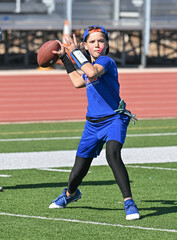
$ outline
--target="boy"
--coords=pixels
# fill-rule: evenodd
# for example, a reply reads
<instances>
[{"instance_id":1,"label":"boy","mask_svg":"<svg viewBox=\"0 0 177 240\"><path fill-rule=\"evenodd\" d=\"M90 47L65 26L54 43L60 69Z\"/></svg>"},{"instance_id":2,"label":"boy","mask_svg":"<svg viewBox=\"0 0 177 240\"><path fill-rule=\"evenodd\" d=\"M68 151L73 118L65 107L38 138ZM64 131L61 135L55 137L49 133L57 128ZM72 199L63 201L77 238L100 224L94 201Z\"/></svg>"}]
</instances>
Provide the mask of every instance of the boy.
<instances>
[{"instance_id":1,"label":"boy","mask_svg":"<svg viewBox=\"0 0 177 240\"><path fill-rule=\"evenodd\" d=\"M58 41L61 47L59 51L53 51L53 53L58 55L62 61L70 78L71 81L76 88L87 87L87 92L88 104L86 118L87 119L81 140L80 141L76 155L75 163L73 167L69 178L68 187L64 189L62 194L57 199L53 201L49 208L64 208L70 203L76 201L81 198L81 193L78 188L88 171L93 159L99 155L103 147L104 143L106 143L106 159L113 172L116 182L120 188L124 199L124 206L127 220L139 219L140 217L137 207L132 198L128 174L124 164L121 158L121 149L124 143L129 122L132 115L127 116L124 103L122 109L122 101L119 95L119 87L117 67L115 63L110 57L106 56L109 52L108 33L102 26L93 25L84 31L83 41L85 49L91 60L91 64L88 60L78 48L78 44L75 35L73 35L73 39L68 35L65 39L68 46L67 48L78 67L85 73L81 76L77 71L65 52L65 47Z\"/></svg>"}]
</instances>

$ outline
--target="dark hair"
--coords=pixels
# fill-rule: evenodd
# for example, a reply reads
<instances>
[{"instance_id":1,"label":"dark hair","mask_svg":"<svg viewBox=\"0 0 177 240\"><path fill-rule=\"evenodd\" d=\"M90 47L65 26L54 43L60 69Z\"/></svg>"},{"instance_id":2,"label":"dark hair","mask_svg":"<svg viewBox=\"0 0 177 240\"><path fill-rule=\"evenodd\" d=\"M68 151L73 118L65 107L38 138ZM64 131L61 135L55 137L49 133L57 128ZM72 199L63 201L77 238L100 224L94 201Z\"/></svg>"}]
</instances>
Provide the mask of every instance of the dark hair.
<instances>
[{"instance_id":1,"label":"dark hair","mask_svg":"<svg viewBox=\"0 0 177 240\"><path fill-rule=\"evenodd\" d=\"M88 29L89 27L89 31L96 29L100 29L101 31L101 28L97 26L89 26Z\"/></svg>"},{"instance_id":2,"label":"dark hair","mask_svg":"<svg viewBox=\"0 0 177 240\"><path fill-rule=\"evenodd\" d=\"M95 29L96 30L100 30L100 32L104 34L106 41L107 39L106 34L103 33L100 27L96 26L89 26L88 28L89 34L93 31L93 33ZM86 42L89 36L88 34L86 38L85 37L85 42ZM99 32L99 31L98 31L98 32Z\"/></svg>"}]
</instances>

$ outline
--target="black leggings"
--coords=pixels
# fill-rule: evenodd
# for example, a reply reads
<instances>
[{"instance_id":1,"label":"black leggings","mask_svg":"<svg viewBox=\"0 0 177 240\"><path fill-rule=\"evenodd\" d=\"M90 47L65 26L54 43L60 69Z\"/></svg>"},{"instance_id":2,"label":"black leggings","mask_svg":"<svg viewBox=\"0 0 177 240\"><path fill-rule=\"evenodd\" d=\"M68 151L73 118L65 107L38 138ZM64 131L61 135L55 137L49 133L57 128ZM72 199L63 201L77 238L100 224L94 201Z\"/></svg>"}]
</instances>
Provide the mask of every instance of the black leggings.
<instances>
[{"instance_id":1,"label":"black leggings","mask_svg":"<svg viewBox=\"0 0 177 240\"><path fill-rule=\"evenodd\" d=\"M121 150L122 146L119 142L112 140L111 140L107 142L106 147L106 156L108 163L112 170L115 178L116 182L120 188L121 191L124 198L131 197L132 195L131 193L129 179L127 171L123 162L121 158ZM91 158L83 158L76 156L75 163L73 167L69 178L68 187L68 192L70 193L74 193L79 185L81 184L82 180L86 175L90 167L91 163L93 159Z\"/></svg>"},{"instance_id":2,"label":"black leggings","mask_svg":"<svg viewBox=\"0 0 177 240\"><path fill-rule=\"evenodd\" d=\"M69 178L68 187L67 189L70 194L74 193L79 185L81 184L82 180L86 175L90 167L92 160L92 158L83 158L76 155L75 162L75 163L73 167Z\"/></svg>"},{"instance_id":3,"label":"black leggings","mask_svg":"<svg viewBox=\"0 0 177 240\"><path fill-rule=\"evenodd\" d=\"M121 157L121 151L122 147L121 143L118 142L113 140L111 140L107 142L106 149L106 156L108 163L112 170L115 178L116 182L120 188L121 191L124 198L131 197L132 197L130 186L130 184L128 174L124 164Z\"/></svg>"}]
</instances>

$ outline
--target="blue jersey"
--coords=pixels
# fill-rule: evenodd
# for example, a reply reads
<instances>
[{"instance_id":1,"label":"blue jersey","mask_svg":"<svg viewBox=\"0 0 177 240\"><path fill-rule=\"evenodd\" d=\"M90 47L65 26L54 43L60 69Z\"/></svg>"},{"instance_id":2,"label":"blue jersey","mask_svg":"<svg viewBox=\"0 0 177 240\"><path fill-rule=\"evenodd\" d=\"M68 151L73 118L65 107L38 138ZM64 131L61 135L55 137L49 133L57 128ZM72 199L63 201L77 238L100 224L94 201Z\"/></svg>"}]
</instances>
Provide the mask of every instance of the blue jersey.
<instances>
[{"instance_id":1,"label":"blue jersey","mask_svg":"<svg viewBox=\"0 0 177 240\"><path fill-rule=\"evenodd\" d=\"M118 75L116 63L115 64L114 60L107 56L100 56L95 62L94 64L98 64L103 66L105 70L105 73L101 76L97 78L93 79L89 79L87 75L83 73L83 78L86 82L87 94L88 103L87 112L87 116L92 118L94 119L98 119L98 118L111 115L115 113L114 110L116 110L118 107L120 101Z\"/></svg>"}]
</instances>

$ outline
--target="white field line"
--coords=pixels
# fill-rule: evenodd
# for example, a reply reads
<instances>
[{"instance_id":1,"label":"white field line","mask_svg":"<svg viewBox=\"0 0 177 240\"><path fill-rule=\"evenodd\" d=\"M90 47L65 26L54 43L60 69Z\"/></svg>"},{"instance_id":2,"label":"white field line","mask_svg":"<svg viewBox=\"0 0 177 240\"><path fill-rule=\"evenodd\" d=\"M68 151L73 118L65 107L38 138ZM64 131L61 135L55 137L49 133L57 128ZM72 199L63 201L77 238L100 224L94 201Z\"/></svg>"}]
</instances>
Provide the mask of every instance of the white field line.
<instances>
[{"instance_id":1,"label":"white field line","mask_svg":"<svg viewBox=\"0 0 177 240\"><path fill-rule=\"evenodd\" d=\"M177 171L177 169L173 168L169 168L155 167L142 166L138 166L134 165L136 166L132 165L126 165L126 167L137 168L149 169L162 170L175 171Z\"/></svg>"},{"instance_id":2,"label":"white field line","mask_svg":"<svg viewBox=\"0 0 177 240\"><path fill-rule=\"evenodd\" d=\"M59 140L66 140L79 139L82 137L80 136L75 136L73 137L56 137L40 138L24 138L8 139L0 139L0 142L8 142L25 141L38 141ZM158 136L176 136L177 134L177 133L152 133L148 134L127 134L127 137L147 137L151 136L149 137Z\"/></svg>"},{"instance_id":3,"label":"white field line","mask_svg":"<svg viewBox=\"0 0 177 240\"><path fill-rule=\"evenodd\" d=\"M46 168L38 168L37 170L47 171L60 172L71 172L71 170L62 169L58 169Z\"/></svg>"},{"instance_id":4,"label":"white field line","mask_svg":"<svg viewBox=\"0 0 177 240\"><path fill-rule=\"evenodd\" d=\"M118 224L114 224L98 222L86 221L74 219L70 219L56 218L52 218L36 216L23 215L19 214L14 214L2 212L0 212L0 215L15 217L25 218L38 219L42 220L59 221L75 223L89 224L94 225L107 226L123 228L127 228L138 229L152 231L169 232L177 233L177 230L175 229L170 229L152 228L138 226L124 225Z\"/></svg>"},{"instance_id":5,"label":"white field line","mask_svg":"<svg viewBox=\"0 0 177 240\"><path fill-rule=\"evenodd\" d=\"M37 170L49 171L58 172L71 172L71 170L63 169L59 169L45 168L38 168ZM88 171L88 173L91 173L91 171ZM0 174L0 176L1 176L1 175Z\"/></svg>"},{"instance_id":6,"label":"white field line","mask_svg":"<svg viewBox=\"0 0 177 240\"><path fill-rule=\"evenodd\" d=\"M10 177L11 177L11 175L0 175L0 177L5 177L3 178Z\"/></svg>"}]
</instances>

